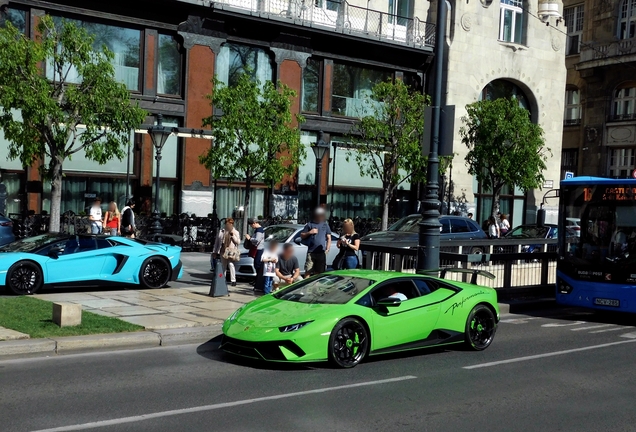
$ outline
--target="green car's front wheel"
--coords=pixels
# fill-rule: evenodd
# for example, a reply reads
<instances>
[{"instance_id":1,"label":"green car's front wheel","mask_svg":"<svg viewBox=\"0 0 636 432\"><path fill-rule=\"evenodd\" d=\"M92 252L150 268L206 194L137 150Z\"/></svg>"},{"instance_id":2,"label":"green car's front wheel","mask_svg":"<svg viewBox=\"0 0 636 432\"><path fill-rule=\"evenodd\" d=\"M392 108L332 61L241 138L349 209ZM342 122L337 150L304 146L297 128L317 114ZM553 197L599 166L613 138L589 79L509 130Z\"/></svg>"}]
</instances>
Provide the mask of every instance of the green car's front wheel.
<instances>
[{"instance_id":1,"label":"green car's front wheel","mask_svg":"<svg viewBox=\"0 0 636 432\"><path fill-rule=\"evenodd\" d=\"M340 320L334 328L330 336L329 343L329 358L332 363L341 368L350 368L355 366L362 361L368 351L369 343L369 339L368 332L365 326L357 319L351 317Z\"/></svg>"},{"instance_id":2,"label":"green car's front wheel","mask_svg":"<svg viewBox=\"0 0 636 432\"><path fill-rule=\"evenodd\" d=\"M493 341L496 329L496 322L494 314L490 308L483 304L479 304L473 308L469 315L467 320L465 333L466 337L466 343L471 349L480 351L486 349Z\"/></svg>"}]
</instances>

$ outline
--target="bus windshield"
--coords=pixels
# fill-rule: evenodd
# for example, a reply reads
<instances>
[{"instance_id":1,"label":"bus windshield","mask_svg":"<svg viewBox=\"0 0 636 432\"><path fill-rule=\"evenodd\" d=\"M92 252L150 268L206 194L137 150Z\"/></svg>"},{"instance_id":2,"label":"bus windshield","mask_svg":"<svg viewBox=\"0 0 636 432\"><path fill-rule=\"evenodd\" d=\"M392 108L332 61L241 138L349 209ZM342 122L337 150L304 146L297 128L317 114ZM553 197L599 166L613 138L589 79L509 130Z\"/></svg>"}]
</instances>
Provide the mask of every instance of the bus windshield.
<instances>
[{"instance_id":1,"label":"bus windshield","mask_svg":"<svg viewBox=\"0 0 636 432\"><path fill-rule=\"evenodd\" d=\"M562 229L573 224L578 226L577 236L561 236L559 249L561 255L560 270L572 278L580 280L602 281L608 283L636 283L636 186L609 184L576 185L564 187L561 192L561 203L560 220Z\"/></svg>"}]
</instances>

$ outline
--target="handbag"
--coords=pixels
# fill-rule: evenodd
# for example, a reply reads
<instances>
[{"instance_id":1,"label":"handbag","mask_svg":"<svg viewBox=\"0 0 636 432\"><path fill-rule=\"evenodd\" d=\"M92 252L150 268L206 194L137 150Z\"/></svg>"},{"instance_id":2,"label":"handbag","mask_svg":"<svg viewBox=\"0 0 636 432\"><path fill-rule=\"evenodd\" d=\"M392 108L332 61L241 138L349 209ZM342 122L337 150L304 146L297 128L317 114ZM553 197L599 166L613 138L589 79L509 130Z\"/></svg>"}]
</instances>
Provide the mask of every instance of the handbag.
<instances>
[{"instance_id":1,"label":"handbag","mask_svg":"<svg viewBox=\"0 0 636 432\"><path fill-rule=\"evenodd\" d=\"M226 260L236 262L240 260L240 255L239 250L235 249L226 248L223 253L222 258Z\"/></svg>"},{"instance_id":2,"label":"handbag","mask_svg":"<svg viewBox=\"0 0 636 432\"><path fill-rule=\"evenodd\" d=\"M257 246L253 245L253 244L250 240L246 239L245 239L243 244L244 248L248 250L248 256L252 258L255 258L257 253Z\"/></svg>"},{"instance_id":3,"label":"handbag","mask_svg":"<svg viewBox=\"0 0 636 432\"><path fill-rule=\"evenodd\" d=\"M341 250L336 256L333 261L332 266L333 270L341 270L342 268L342 262L344 258L345 254L344 250Z\"/></svg>"}]
</instances>

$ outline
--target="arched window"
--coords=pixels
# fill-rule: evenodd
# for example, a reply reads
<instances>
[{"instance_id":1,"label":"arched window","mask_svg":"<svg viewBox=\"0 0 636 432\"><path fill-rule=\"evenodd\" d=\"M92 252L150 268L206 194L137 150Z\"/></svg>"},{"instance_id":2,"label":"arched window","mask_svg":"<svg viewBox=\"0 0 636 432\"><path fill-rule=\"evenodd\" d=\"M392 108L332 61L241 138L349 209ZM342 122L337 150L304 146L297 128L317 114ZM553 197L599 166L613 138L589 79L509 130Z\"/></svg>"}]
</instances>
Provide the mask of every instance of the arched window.
<instances>
[{"instance_id":1,"label":"arched window","mask_svg":"<svg viewBox=\"0 0 636 432\"><path fill-rule=\"evenodd\" d=\"M613 100L613 118L616 120L627 120L635 118L636 110L636 83L629 83L622 86L615 90Z\"/></svg>"},{"instance_id":2,"label":"arched window","mask_svg":"<svg viewBox=\"0 0 636 432\"><path fill-rule=\"evenodd\" d=\"M628 39L632 38L636 36L635 32L636 28L636 0L622 0L619 12L618 37L621 39Z\"/></svg>"},{"instance_id":3,"label":"arched window","mask_svg":"<svg viewBox=\"0 0 636 432\"><path fill-rule=\"evenodd\" d=\"M494 80L485 86L480 95L480 100L493 100L501 98L514 98L518 100L520 105L521 106L530 112L530 105L528 99L522 89L515 84L509 81L499 79L501 80Z\"/></svg>"}]
</instances>

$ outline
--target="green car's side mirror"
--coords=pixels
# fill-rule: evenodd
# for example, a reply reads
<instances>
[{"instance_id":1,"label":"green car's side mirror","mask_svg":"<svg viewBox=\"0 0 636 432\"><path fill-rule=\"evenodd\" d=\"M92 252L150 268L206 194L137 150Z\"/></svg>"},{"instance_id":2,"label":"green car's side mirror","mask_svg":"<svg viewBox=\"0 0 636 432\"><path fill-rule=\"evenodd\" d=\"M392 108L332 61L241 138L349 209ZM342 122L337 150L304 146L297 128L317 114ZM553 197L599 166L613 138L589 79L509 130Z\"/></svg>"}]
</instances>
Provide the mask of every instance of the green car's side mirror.
<instances>
[{"instance_id":1,"label":"green car's side mirror","mask_svg":"<svg viewBox=\"0 0 636 432\"><path fill-rule=\"evenodd\" d=\"M378 300L377 304L380 306L391 307L395 307L400 305L402 301L398 298L392 297L388 297Z\"/></svg>"}]
</instances>

